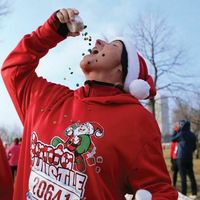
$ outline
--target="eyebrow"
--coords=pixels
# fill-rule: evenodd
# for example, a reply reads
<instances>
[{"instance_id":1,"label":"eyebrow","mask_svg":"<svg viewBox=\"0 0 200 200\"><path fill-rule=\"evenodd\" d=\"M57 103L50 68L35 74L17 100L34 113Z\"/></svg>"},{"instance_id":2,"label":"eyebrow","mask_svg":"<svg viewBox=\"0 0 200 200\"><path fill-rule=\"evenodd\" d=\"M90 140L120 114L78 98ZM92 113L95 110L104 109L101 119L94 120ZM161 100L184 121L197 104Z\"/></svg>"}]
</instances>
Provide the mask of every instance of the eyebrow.
<instances>
[{"instance_id":1,"label":"eyebrow","mask_svg":"<svg viewBox=\"0 0 200 200\"><path fill-rule=\"evenodd\" d=\"M115 40L110 43L115 43L119 44L123 43L119 40Z\"/></svg>"}]
</instances>

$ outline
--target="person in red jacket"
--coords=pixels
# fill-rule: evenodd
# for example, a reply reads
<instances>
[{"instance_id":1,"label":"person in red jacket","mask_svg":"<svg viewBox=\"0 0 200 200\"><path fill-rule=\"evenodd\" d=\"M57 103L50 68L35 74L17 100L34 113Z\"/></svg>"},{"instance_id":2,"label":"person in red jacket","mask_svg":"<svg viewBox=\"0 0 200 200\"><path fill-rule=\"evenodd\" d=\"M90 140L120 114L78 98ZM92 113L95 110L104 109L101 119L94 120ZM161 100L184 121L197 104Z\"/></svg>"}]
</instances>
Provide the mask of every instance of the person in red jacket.
<instances>
[{"instance_id":1,"label":"person in red jacket","mask_svg":"<svg viewBox=\"0 0 200 200\"><path fill-rule=\"evenodd\" d=\"M10 167L9 167L7 159L5 150L1 140L0 138L0 199L3 200L12 200L13 188L13 183L11 173Z\"/></svg>"},{"instance_id":2,"label":"person in red jacket","mask_svg":"<svg viewBox=\"0 0 200 200\"><path fill-rule=\"evenodd\" d=\"M13 141L13 142L9 148L7 150L7 154L9 165L10 166L13 178L14 180L16 175L17 170L19 157L20 151L20 147L21 145L19 143L19 139L17 138L16 137Z\"/></svg>"},{"instance_id":3,"label":"person in red jacket","mask_svg":"<svg viewBox=\"0 0 200 200\"><path fill-rule=\"evenodd\" d=\"M14 194L14 200L29 199L55 199L59 200L68 199L73 200L77 199L98 200L124 200L126 193L136 194L137 190L141 189L149 191L147 196L152 196L152 200L174 200L178 198L178 193L172 186L162 153L160 131L152 114L143 107L138 99L148 98L156 93L152 78L148 73L145 61L137 52L131 40L124 38L117 38L110 42L97 40L95 46L88 55L83 57L80 66L86 78L85 85L73 91L65 86L49 82L45 79L37 76L35 70L41 58L46 55L49 50L65 39L71 36L78 36L83 27L75 20L80 13L75 9L62 9L53 14L46 22L35 31L23 37L17 46L5 60L2 70L2 75L7 88L24 127L23 140ZM73 24L75 32L70 31Z\"/></svg>"},{"instance_id":4,"label":"person in red jacket","mask_svg":"<svg viewBox=\"0 0 200 200\"><path fill-rule=\"evenodd\" d=\"M177 187L176 186L178 172L177 159L177 158L178 142L173 142L172 140L170 147L170 152L171 164L171 168L173 172L173 177L172 175L173 182L173 186ZM173 127L173 132L174 130L172 137L176 135L179 131L180 130L179 126L180 127L178 122L176 122Z\"/></svg>"}]
</instances>

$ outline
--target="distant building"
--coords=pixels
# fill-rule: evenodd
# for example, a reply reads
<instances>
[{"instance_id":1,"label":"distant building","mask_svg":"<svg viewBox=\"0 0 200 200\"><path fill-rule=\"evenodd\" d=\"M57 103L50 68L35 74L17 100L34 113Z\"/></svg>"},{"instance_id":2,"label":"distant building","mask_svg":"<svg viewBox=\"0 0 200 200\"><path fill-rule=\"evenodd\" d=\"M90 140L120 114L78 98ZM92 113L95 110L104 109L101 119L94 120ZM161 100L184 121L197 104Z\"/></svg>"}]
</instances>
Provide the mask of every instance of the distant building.
<instances>
[{"instance_id":1,"label":"distant building","mask_svg":"<svg viewBox=\"0 0 200 200\"><path fill-rule=\"evenodd\" d=\"M156 98L155 111L156 109L156 119L158 123L159 127L161 131L162 136L164 136L164 137L170 133L170 125L169 118L170 120L169 113L168 97L159 95L158 93L155 98Z\"/></svg>"}]
</instances>

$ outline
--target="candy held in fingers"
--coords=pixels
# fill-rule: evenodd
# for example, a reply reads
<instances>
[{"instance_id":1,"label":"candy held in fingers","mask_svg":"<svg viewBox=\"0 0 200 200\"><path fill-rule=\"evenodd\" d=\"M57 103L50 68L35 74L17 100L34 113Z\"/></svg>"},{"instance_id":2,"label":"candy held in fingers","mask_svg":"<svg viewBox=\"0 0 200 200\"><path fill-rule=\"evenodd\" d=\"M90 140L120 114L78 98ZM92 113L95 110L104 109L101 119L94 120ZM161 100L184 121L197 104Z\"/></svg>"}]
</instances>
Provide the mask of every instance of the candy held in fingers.
<instances>
[{"instance_id":1,"label":"candy held in fingers","mask_svg":"<svg viewBox=\"0 0 200 200\"><path fill-rule=\"evenodd\" d=\"M83 21L82 20L80 16L76 15L71 22L72 23L67 23L68 28L70 32L74 33L75 32L79 32L83 31L84 27Z\"/></svg>"}]
</instances>

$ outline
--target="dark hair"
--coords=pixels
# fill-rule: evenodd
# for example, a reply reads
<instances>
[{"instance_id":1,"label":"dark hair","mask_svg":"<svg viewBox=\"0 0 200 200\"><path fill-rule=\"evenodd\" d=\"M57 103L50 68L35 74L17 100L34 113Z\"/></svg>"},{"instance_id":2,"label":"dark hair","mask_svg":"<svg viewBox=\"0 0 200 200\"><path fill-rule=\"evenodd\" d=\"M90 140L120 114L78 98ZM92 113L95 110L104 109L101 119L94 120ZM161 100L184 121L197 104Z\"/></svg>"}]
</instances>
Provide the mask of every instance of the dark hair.
<instances>
[{"instance_id":1,"label":"dark hair","mask_svg":"<svg viewBox=\"0 0 200 200\"><path fill-rule=\"evenodd\" d=\"M123 47L121 57L122 71L122 80L123 84L125 81L126 75L127 77L128 69L128 56L126 48L123 42L124 41L119 40L122 44Z\"/></svg>"},{"instance_id":2,"label":"dark hair","mask_svg":"<svg viewBox=\"0 0 200 200\"><path fill-rule=\"evenodd\" d=\"M19 139L17 138L14 139L14 144L18 145L19 143Z\"/></svg>"}]
</instances>

